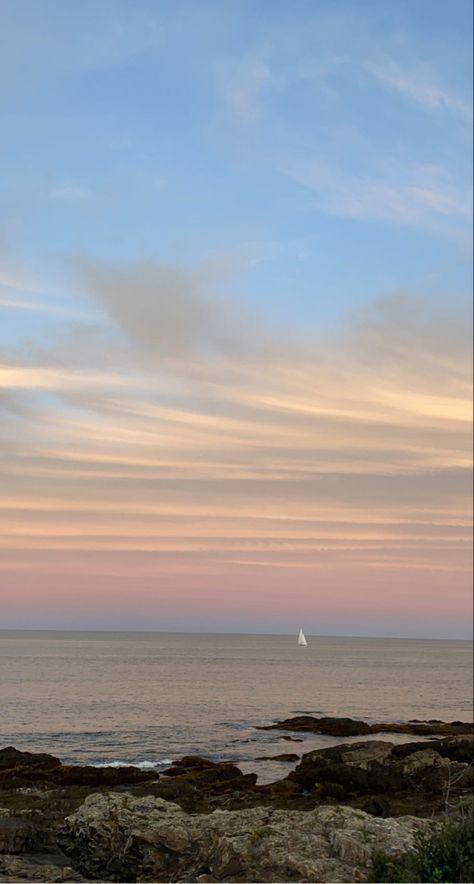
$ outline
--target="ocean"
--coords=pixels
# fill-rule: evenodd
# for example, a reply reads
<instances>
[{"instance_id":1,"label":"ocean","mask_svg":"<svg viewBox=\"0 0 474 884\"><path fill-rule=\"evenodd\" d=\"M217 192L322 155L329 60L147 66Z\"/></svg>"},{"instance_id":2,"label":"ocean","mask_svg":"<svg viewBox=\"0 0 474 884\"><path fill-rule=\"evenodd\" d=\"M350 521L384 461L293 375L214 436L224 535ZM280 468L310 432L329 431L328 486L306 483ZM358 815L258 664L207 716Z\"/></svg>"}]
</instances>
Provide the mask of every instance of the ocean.
<instances>
[{"instance_id":1,"label":"ocean","mask_svg":"<svg viewBox=\"0 0 474 884\"><path fill-rule=\"evenodd\" d=\"M215 760L231 760L246 771L255 770L262 782L285 776L291 764L254 761L258 756L307 751L342 742L341 738L295 734L303 743L285 742L282 732L260 731L255 728L305 711L316 715L360 717L370 722L417 719L472 720L472 643L468 641L324 637L308 636L308 648L297 647L296 636L42 631L0 631L0 746L12 745L22 750L50 752L68 763L132 765L161 770L184 754L199 754Z\"/></svg>"}]
</instances>

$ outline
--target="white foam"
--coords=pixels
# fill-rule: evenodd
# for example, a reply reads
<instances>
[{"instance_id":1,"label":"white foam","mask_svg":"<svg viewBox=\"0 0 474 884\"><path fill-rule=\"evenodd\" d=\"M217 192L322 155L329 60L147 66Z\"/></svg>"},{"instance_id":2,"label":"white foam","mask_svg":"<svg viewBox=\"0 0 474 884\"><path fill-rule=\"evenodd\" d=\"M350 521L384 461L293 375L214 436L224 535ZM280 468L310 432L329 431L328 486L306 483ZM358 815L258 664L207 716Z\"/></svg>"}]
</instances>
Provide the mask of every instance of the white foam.
<instances>
[{"instance_id":1,"label":"white foam","mask_svg":"<svg viewBox=\"0 0 474 884\"><path fill-rule=\"evenodd\" d=\"M156 762L146 761L110 761L93 763L90 765L99 768L114 768L116 769L128 767L132 767L144 770L155 770L160 767L172 765L172 759L166 758Z\"/></svg>"}]
</instances>

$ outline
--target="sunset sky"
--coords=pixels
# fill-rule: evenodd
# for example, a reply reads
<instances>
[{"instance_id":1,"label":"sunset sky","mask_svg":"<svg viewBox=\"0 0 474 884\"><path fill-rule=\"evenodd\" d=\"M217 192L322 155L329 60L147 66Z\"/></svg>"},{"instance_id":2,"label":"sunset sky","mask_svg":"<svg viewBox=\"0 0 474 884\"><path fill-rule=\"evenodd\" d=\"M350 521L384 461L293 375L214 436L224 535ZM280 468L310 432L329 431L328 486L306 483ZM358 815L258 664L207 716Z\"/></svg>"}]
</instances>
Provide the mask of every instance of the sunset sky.
<instances>
[{"instance_id":1,"label":"sunset sky","mask_svg":"<svg viewBox=\"0 0 474 884\"><path fill-rule=\"evenodd\" d=\"M471 2L464 0L126 0L3 0L0 4L0 522L0 628L38 627L270 632L423 637L469 638L471 619L471 195Z\"/></svg>"}]
</instances>

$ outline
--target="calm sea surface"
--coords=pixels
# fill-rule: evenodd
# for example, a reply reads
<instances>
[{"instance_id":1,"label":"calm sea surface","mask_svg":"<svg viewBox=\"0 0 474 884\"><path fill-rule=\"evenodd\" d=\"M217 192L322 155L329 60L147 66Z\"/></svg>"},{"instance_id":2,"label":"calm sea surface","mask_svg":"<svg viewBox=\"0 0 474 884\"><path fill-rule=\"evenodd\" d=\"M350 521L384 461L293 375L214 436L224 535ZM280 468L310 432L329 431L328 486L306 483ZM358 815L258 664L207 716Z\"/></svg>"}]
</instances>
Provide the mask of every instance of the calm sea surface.
<instances>
[{"instance_id":1,"label":"calm sea surface","mask_svg":"<svg viewBox=\"0 0 474 884\"><path fill-rule=\"evenodd\" d=\"M459 641L308 637L309 648L298 648L294 636L203 635L147 633L0 631L0 746L12 744L21 749L52 752L68 763L128 763L160 769L172 759L191 753L239 762L244 770L257 770L262 780L284 776L288 768L280 763L255 764L255 756L294 751L298 753L337 743L342 739L304 735L303 744L285 742L281 733L256 731L254 727L301 712L361 718L371 721L421 719L472 720L472 642Z\"/></svg>"}]
</instances>

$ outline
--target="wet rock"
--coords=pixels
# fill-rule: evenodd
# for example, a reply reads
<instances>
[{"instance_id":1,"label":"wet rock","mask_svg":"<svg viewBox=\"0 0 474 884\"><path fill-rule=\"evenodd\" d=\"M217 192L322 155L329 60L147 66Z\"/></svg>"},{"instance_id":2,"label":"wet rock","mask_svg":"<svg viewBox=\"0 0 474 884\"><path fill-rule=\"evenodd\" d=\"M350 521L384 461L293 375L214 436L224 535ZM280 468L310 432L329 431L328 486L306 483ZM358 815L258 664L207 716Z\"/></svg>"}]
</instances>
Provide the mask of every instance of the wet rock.
<instances>
[{"instance_id":1,"label":"wet rock","mask_svg":"<svg viewBox=\"0 0 474 884\"><path fill-rule=\"evenodd\" d=\"M289 762L293 762L298 761L300 756L294 753L284 753L271 756L259 756L255 758L255 761L272 761Z\"/></svg>"},{"instance_id":2,"label":"wet rock","mask_svg":"<svg viewBox=\"0 0 474 884\"><path fill-rule=\"evenodd\" d=\"M354 736L371 733L371 727L366 723L362 721L358 721L348 718L315 718L309 715L301 715L270 725L257 727L261 730L283 729L306 732L325 734L333 736Z\"/></svg>"},{"instance_id":3,"label":"wet rock","mask_svg":"<svg viewBox=\"0 0 474 884\"><path fill-rule=\"evenodd\" d=\"M237 781L240 788L247 785L254 785L258 779L256 774L245 774L234 764L227 762L213 762L197 756L188 756L174 763L172 767L163 772L163 776L177 778L187 782L193 782L201 786L220 787L228 789L230 783Z\"/></svg>"},{"instance_id":4,"label":"wet rock","mask_svg":"<svg viewBox=\"0 0 474 884\"><path fill-rule=\"evenodd\" d=\"M348 718L326 717L319 718L309 715L301 715L265 726L258 726L259 730L270 730L279 729L324 734L334 736L353 736L382 733L412 734L424 736L431 735L440 735L453 736L473 733L473 724L469 722L462 722L458 721L447 723L434 720L426 722L411 721L404 723L395 723L383 722L370 725L365 721Z\"/></svg>"},{"instance_id":5,"label":"wet rock","mask_svg":"<svg viewBox=\"0 0 474 884\"><path fill-rule=\"evenodd\" d=\"M53 778L55 774L61 767L61 762L53 756L43 753L37 753L22 752L10 746L0 750L0 788L7 784L19 786L27 786L42 780Z\"/></svg>"},{"instance_id":6,"label":"wet rock","mask_svg":"<svg viewBox=\"0 0 474 884\"><path fill-rule=\"evenodd\" d=\"M371 730L372 733L387 733L410 734L424 736L453 736L473 734L474 726L472 722L468 722L456 721L449 723L436 720L431 720L426 722L390 723L384 722L372 725Z\"/></svg>"},{"instance_id":7,"label":"wet rock","mask_svg":"<svg viewBox=\"0 0 474 884\"><path fill-rule=\"evenodd\" d=\"M11 746L0 749L0 771L21 767L48 769L52 769L61 765L60 760L51 755L44 753L37 753L23 752Z\"/></svg>"},{"instance_id":8,"label":"wet rock","mask_svg":"<svg viewBox=\"0 0 474 884\"><path fill-rule=\"evenodd\" d=\"M103 880L171 882L182 881L286 882L290 881L351 882L366 880L374 853L382 849L393 857L412 847L415 833L430 827L429 821L406 817L401 820L376 818L351 808L322 807L308 812L274 810L270 808L256 808L234 811L218 811L205 815L184 813L177 805L154 798L96 794L89 797L76 813L66 820L59 836L62 847L75 869L92 878Z\"/></svg>"},{"instance_id":9,"label":"wet rock","mask_svg":"<svg viewBox=\"0 0 474 884\"><path fill-rule=\"evenodd\" d=\"M63 765L54 771L51 781L60 786L88 786L96 788L111 788L122 785L127 785L157 780L160 775L154 771L144 771L134 767L108 768L101 768L90 766Z\"/></svg>"},{"instance_id":10,"label":"wet rock","mask_svg":"<svg viewBox=\"0 0 474 884\"><path fill-rule=\"evenodd\" d=\"M81 786L96 788L111 788L123 784L134 784L157 779L159 775L153 771L143 771L134 767L113 768L75 765L63 765L60 760L49 754L22 752L11 746L0 751L0 788L18 788L27 789L49 784L60 787Z\"/></svg>"},{"instance_id":11,"label":"wet rock","mask_svg":"<svg viewBox=\"0 0 474 884\"><path fill-rule=\"evenodd\" d=\"M169 777L180 776L191 771L194 772L200 772L214 769L221 764L199 756L186 756L181 759L174 761L171 767L164 771L162 775Z\"/></svg>"}]
</instances>

